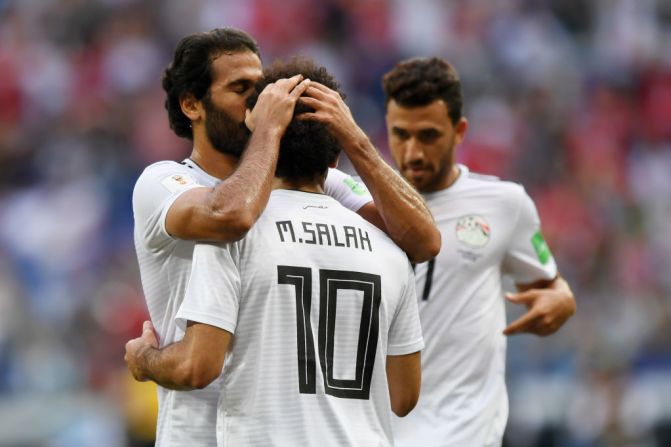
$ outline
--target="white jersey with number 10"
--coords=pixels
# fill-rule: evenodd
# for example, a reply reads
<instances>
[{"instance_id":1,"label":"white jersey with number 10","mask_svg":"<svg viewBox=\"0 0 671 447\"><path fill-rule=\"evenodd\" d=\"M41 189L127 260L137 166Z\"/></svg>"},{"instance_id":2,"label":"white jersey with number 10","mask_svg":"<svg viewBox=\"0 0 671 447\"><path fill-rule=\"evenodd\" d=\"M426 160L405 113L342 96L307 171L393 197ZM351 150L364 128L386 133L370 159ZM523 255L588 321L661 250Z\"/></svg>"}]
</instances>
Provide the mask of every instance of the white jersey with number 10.
<instances>
[{"instance_id":1,"label":"white jersey with number 10","mask_svg":"<svg viewBox=\"0 0 671 447\"><path fill-rule=\"evenodd\" d=\"M384 233L325 195L276 189L272 194L267 209L246 237L233 245L198 244L194 250L193 267L185 299L177 315L179 325L191 320L213 325L234 333L233 344L224 369L224 385L218 421L219 440L222 445L308 445L333 446L364 445L368 446L391 445L391 411L385 367L386 355L403 355L419 351L423 346L414 288L414 277L406 256Z\"/></svg>"}]
</instances>

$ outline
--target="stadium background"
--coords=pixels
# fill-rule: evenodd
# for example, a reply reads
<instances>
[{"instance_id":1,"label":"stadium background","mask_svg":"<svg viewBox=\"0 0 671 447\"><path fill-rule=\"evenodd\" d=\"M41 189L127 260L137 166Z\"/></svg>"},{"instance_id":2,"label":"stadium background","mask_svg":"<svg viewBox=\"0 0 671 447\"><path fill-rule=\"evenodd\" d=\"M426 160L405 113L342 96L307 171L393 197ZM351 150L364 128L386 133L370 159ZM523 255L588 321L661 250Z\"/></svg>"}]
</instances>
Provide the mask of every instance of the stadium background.
<instances>
[{"instance_id":1,"label":"stadium background","mask_svg":"<svg viewBox=\"0 0 671 447\"><path fill-rule=\"evenodd\" d=\"M344 85L354 115L387 158L380 77L398 59L416 55L438 55L450 59L461 73L471 129L458 155L474 169L523 183L538 205L547 239L578 300L578 313L557 335L544 339L518 335L509 344L508 378L511 408L507 446L671 446L671 68L671 2L667 0L503 0L433 1L332 0L174 1L144 0L0 0L0 407L0 445L91 446L150 445L153 431L153 388L130 381L123 362L123 343L138 334L146 314L132 242L131 192L135 180L145 165L160 159L182 159L190 148L169 131L159 79L178 39L188 33L229 24L249 31L260 42L264 61L295 54L311 55L330 69Z\"/></svg>"}]
</instances>

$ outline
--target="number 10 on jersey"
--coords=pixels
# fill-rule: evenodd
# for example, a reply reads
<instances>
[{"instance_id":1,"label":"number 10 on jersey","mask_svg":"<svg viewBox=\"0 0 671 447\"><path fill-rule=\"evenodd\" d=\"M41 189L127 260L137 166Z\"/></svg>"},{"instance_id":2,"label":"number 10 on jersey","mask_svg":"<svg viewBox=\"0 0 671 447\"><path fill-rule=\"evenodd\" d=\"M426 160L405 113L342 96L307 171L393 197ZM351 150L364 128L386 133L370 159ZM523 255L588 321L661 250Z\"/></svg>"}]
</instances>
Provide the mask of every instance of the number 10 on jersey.
<instances>
[{"instance_id":1,"label":"number 10 on jersey","mask_svg":"<svg viewBox=\"0 0 671 447\"><path fill-rule=\"evenodd\" d=\"M359 272L319 269L319 296L320 302L318 332L318 341L319 361L324 381L325 394L341 398L368 399L369 395L379 333L379 308L381 300L381 279L379 275ZM296 301L299 392L305 394L316 394L316 359L313 332L310 317L312 301L312 272L311 268L292 266L278 266L278 284L294 285ZM338 290L355 290L363 292L363 301L359 329L354 379L338 379L333 376L336 311Z\"/></svg>"}]
</instances>

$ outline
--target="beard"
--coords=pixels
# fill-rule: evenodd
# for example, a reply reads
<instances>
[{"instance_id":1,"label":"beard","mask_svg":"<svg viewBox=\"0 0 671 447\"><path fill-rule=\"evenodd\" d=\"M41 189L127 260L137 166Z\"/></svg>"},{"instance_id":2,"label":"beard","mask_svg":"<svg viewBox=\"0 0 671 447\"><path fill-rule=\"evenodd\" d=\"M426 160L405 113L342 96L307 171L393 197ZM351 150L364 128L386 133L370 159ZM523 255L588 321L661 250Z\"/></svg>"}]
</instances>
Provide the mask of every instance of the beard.
<instances>
[{"instance_id":1,"label":"beard","mask_svg":"<svg viewBox=\"0 0 671 447\"><path fill-rule=\"evenodd\" d=\"M207 137L214 148L221 153L228 154L240 157L246 146L251 133L247 128L244 122L238 123L224 110L215 106L212 102L208 95L203 99L203 103L206 114L205 129Z\"/></svg>"}]
</instances>

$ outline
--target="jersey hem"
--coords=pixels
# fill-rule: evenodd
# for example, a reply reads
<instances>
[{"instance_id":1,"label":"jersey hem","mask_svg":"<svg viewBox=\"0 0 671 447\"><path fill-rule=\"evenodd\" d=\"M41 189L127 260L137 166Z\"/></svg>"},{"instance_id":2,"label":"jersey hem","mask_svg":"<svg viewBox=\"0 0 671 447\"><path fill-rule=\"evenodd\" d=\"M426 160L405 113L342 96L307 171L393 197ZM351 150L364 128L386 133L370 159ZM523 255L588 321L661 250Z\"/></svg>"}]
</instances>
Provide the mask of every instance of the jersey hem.
<instances>
[{"instance_id":1,"label":"jersey hem","mask_svg":"<svg viewBox=\"0 0 671 447\"><path fill-rule=\"evenodd\" d=\"M179 311L175 317L175 324L181 329L185 331L186 329L186 324L188 320L211 325L229 332L233 334L236 328L237 322L216 318L211 315L198 312L188 311Z\"/></svg>"},{"instance_id":2,"label":"jersey hem","mask_svg":"<svg viewBox=\"0 0 671 447\"><path fill-rule=\"evenodd\" d=\"M422 337L420 339L412 342L400 345L393 345L395 346L388 345L387 354L394 356L411 354L420 351L425 347L424 342Z\"/></svg>"}]
</instances>

